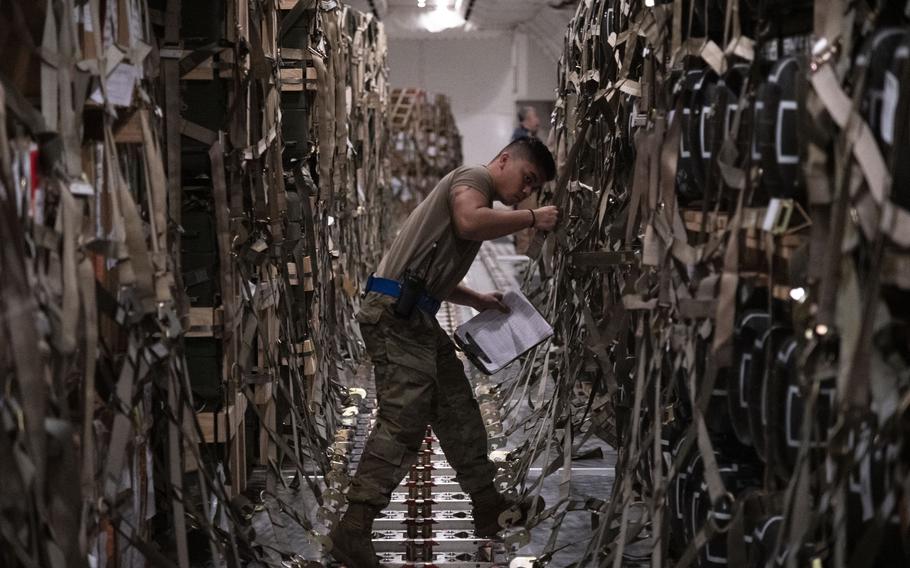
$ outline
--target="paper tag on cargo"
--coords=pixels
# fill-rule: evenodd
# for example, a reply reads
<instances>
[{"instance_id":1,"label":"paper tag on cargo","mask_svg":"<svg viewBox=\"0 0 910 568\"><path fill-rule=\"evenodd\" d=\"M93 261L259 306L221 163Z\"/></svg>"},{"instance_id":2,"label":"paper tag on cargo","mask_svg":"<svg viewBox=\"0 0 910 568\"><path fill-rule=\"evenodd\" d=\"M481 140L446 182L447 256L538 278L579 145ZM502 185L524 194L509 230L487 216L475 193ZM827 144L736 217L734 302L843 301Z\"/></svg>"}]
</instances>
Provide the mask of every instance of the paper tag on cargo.
<instances>
[{"instance_id":1,"label":"paper tag on cargo","mask_svg":"<svg viewBox=\"0 0 910 568\"><path fill-rule=\"evenodd\" d=\"M115 106L129 107L132 103L133 95L136 82L141 75L141 71L138 67L125 63L120 63L115 68L107 77L105 82L106 86L108 101ZM99 104L104 104L100 86L91 95L91 100Z\"/></svg>"},{"instance_id":2,"label":"paper tag on cargo","mask_svg":"<svg viewBox=\"0 0 910 568\"><path fill-rule=\"evenodd\" d=\"M70 189L71 193L75 195L86 196L91 196L95 194L95 189L91 184L81 181L77 181L70 184Z\"/></svg>"},{"instance_id":3,"label":"paper tag on cargo","mask_svg":"<svg viewBox=\"0 0 910 568\"><path fill-rule=\"evenodd\" d=\"M776 198L772 198L768 206L762 225L762 230L766 232L772 232L774 228L781 210L782 203L780 199Z\"/></svg>"}]
</instances>

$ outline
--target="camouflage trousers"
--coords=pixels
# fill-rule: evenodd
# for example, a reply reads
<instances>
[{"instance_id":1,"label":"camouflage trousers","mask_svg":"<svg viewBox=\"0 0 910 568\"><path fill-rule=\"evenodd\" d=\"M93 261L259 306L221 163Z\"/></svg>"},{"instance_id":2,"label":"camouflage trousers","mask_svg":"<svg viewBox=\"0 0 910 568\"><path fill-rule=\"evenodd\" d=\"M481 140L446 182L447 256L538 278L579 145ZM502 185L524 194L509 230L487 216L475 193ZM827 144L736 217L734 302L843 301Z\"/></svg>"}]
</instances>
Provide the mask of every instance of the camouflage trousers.
<instances>
[{"instance_id":1,"label":"camouflage trousers","mask_svg":"<svg viewBox=\"0 0 910 568\"><path fill-rule=\"evenodd\" d=\"M491 484L497 468L488 458L486 432L478 405L452 341L434 318L418 310L407 320L396 317L392 311L393 298L370 292L365 299L357 318L373 365L378 403L378 416L347 495L348 501L383 508L388 505L392 493L416 461L428 424L431 426L449 463L455 470L457 481L465 492L472 493Z\"/></svg>"}]
</instances>

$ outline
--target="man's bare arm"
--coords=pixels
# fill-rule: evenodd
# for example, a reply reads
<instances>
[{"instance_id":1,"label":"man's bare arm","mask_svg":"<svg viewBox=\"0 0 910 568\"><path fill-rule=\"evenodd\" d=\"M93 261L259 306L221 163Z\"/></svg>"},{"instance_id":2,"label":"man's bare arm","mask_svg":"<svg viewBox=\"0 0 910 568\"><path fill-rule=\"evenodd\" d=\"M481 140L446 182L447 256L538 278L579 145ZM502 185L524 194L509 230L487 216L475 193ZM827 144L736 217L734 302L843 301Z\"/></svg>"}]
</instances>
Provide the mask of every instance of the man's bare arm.
<instances>
[{"instance_id":1,"label":"man's bare arm","mask_svg":"<svg viewBox=\"0 0 910 568\"><path fill-rule=\"evenodd\" d=\"M449 295L446 300L456 304L468 306L480 311L484 311L488 309L497 309L504 312L510 311L502 302L502 293L496 292L488 294L478 292L469 288L465 285L459 284Z\"/></svg>"},{"instance_id":2,"label":"man's bare arm","mask_svg":"<svg viewBox=\"0 0 910 568\"><path fill-rule=\"evenodd\" d=\"M542 230L549 231L554 227L558 218L558 212L556 206L547 206L536 209L532 212L528 210L502 210L489 207L487 199L482 193L467 186L458 186L452 189L452 209L453 223L456 233L460 238L477 241L496 239L533 226Z\"/></svg>"}]
</instances>

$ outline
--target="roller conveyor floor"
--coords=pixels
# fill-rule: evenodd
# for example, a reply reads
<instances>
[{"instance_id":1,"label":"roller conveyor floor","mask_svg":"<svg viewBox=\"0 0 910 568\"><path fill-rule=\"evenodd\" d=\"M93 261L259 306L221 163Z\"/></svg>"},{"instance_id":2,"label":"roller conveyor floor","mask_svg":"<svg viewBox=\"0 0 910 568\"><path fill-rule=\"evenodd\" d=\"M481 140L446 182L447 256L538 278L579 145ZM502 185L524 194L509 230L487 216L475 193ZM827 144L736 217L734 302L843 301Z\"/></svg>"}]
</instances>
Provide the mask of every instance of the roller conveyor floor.
<instances>
[{"instance_id":1,"label":"roller conveyor floor","mask_svg":"<svg viewBox=\"0 0 910 568\"><path fill-rule=\"evenodd\" d=\"M432 491L431 522L426 524L421 516L409 516L408 505L410 490L407 476L393 496L393 503L373 522L374 546L383 559L383 566L515 567L530 566L529 562L544 550L550 538L553 520L546 520L530 531L530 543L507 555L504 545L474 538L469 498L455 481L454 473L434 440L434 451L430 456ZM265 510L259 513L260 520L256 523L260 542L298 551L298 557L330 567L326 548L308 531L301 528L282 510L282 506L304 512L314 523L314 533L327 534L330 521L304 488L296 492L279 484L275 494L284 504L280 507L274 498L266 497ZM522 264L527 258L515 254L511 243L502 241L485 242L466 279L469 286L482 291L517 289ZM609 496L615 474L616 451L599 442L589 441L578 452L585 453L601 448L603 455L599 458L588 458L573 463L571 496L581 500L592 495L603 497ZM367 394L353 423L350 435L343 443L335 445L346 449L346 475L353 475L372 425L375 408L375 390L367 366L351 376L349 386L363 388ZM563 520L556 551L548 566L564 566L580 555L592 533L590 513L578 512L567 515ZM441 325L449 331L475 314L470 308L445 303L438 316ZM559 473L544 480L541 494L549 504L559 500ZM519 432L506 439L505 451L514 448L521 440ZM529 471L529 483L540 475L542 463L534 463ZM423 560L429 552L433 554L432 564ZM317 478L322 486L331 485L325 478ZM268 516L280 522L276 527L268 521ZM504 378L498 375L491 378L497 383ZM519 409L519 417L528 409ZM308 568L314 564L299 564ZM429 549L426 540L433 542ZM507 368L503 373L515 372Z\"/></svg>"}]
</instances>

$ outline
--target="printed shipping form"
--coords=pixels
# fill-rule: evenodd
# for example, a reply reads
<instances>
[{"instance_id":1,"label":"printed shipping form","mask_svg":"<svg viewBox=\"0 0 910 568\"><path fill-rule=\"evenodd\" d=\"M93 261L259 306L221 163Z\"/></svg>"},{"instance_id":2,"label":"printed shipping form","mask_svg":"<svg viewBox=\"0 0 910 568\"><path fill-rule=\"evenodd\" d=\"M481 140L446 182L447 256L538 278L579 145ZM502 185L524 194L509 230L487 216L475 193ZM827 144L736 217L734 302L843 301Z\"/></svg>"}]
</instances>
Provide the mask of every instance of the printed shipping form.
<instances>
[{"instance_id":1,"label":"printed shipping form","mask_svg":"<svg viewBox=\"0 0 910 568\"><path fill-rule=\"evenodd\" d=\"M528 300L520 292L510 291L504 294L503 303L511 309L510 313L504 313L497 310L484 311L455 329L455 341L476 367L486 374L492 374L502 369L523 354L553 335L553 329Z\"/></svg>"}]
</instances>

